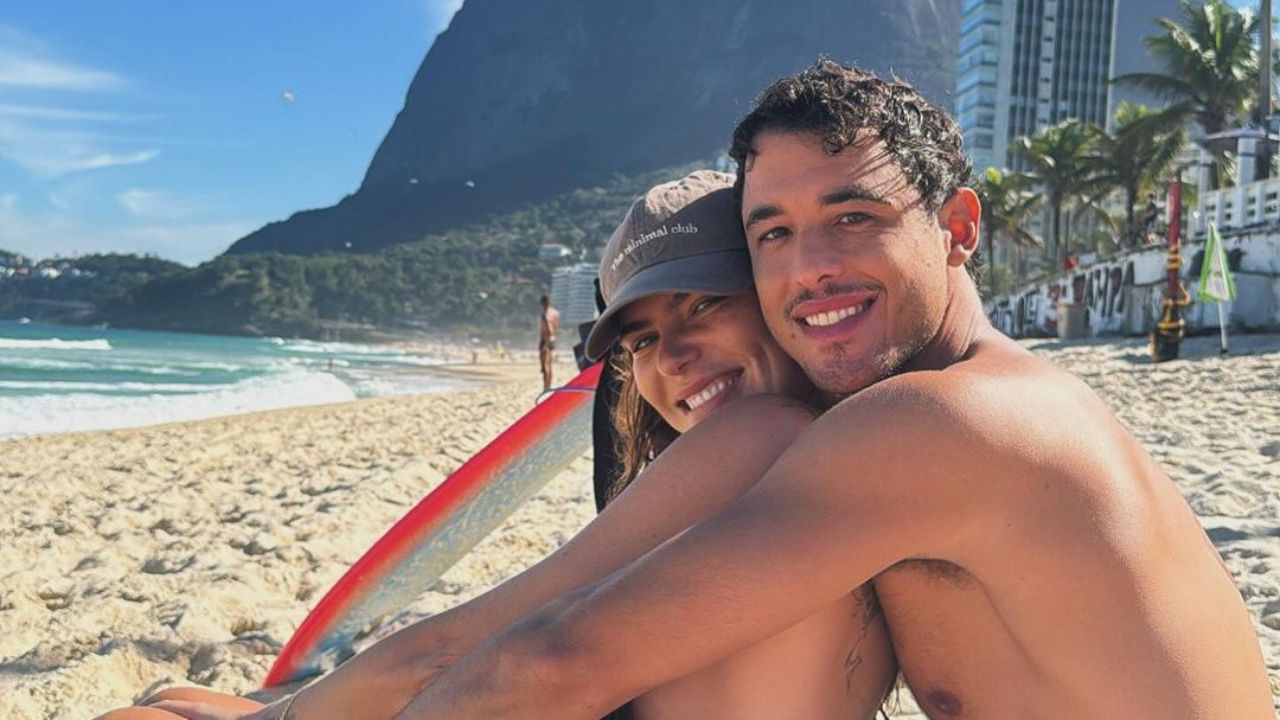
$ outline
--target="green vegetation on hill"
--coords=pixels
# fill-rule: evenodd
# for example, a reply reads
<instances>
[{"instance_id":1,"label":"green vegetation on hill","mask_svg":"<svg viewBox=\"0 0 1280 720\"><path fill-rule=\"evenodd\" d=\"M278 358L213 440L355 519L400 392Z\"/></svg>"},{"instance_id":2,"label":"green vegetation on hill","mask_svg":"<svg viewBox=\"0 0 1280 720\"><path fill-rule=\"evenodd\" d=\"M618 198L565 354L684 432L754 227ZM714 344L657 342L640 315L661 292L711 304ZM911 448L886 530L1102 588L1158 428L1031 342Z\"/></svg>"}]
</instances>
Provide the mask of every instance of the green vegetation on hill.
<instances>
[{"instance_id":1,"label":"green vegetation on hill","mask_svg":"<svg viewBox=\"0 0 1280 720\"><path fill-rule=\"evenodd\" d=\"M136 289L156 279L180 272L187 268L177 263L153 257L122 254L97 254L65 259L57 259L32 262L15 253L0 250L0 265L15 273L0 277L0 316L29 316L58 321L92 320L98 309L126 297Z\"/></svg>"},{"instance_id":2,"label":"green vegetation on hill","mask_svg":"<svg viewBox=\"0 0 1280 720\"><path fill-rule=\"evenodd\" d=\"M191 269L180 266L137 283L130 273L128 290L92 299L98 309L93 319L123 326L195 332L323 337L329 328L357 325L383 328L408 327L442 330L474 328L500 332L529 330L539 295L549 292L553 267L563 261L540 261L537 250L541 244L556 243L570 247L574 258L592 260L635 197L653 184L677 177L698 166L693 165L632 176L616 176L604 186L571 191L548 202L370 254L346 253L301 256L267 253L224 255Z\"/></svg>"}]
</instances>

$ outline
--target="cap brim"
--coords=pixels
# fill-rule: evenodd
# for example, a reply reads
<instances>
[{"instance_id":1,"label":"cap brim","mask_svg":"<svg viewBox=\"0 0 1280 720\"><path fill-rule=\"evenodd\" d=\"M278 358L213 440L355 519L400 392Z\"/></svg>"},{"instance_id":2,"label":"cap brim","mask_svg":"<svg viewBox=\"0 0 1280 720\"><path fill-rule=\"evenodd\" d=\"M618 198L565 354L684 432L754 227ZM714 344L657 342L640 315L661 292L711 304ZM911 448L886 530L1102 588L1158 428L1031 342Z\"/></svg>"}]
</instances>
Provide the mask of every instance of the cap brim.
<instances>
[{"instance_id":1,"label":"cap brim","mask_svg":"<svg viewBox=\"0 0 1280 720\"><path fill-rule=\"evenodd\" d=\"M753 285L750 257L744 249L715 252L672 260L654 265L638 272L620 286L606 309L596 321L588 337L585 347L586 356L593 361L603 356L618 338L616 313L632 302L653 295L672 292L701 292L730 295L748 291Z\"/></svg>"}]
</instances>

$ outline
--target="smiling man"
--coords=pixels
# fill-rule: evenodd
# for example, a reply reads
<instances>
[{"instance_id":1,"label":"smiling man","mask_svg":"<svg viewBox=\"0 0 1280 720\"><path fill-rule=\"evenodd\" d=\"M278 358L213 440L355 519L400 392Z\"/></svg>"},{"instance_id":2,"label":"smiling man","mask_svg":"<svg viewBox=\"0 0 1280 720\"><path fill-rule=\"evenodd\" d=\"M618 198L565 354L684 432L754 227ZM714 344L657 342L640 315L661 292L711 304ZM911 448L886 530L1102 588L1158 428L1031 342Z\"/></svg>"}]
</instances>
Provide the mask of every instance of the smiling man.
<instances>
[{"instance_id":1,"label":"smiling man","mask_svg":"<svg viewBox=\"0 0 1280 720\"><path fill-rule=\"evenodd\" d=\"M1258 643L1240 596L1189 508L1161 469L1084 383L1028 353L988 325L967 267L977 246L981 213L955 122L907 85L825 61L768 89L734 135L743 213L764 320L780 343L819 387L842 400L811 425L744 498L609 578L549 606L463 660L405 710L404 718L594 718L645 690L684 676L783 629L873 578L906 682L931 718L1271 718L1272 700ZM689 431L663 455L695 462L709 452L733 452L732 447L704 447L727 411Z\"/></svg>"}]
</instances>

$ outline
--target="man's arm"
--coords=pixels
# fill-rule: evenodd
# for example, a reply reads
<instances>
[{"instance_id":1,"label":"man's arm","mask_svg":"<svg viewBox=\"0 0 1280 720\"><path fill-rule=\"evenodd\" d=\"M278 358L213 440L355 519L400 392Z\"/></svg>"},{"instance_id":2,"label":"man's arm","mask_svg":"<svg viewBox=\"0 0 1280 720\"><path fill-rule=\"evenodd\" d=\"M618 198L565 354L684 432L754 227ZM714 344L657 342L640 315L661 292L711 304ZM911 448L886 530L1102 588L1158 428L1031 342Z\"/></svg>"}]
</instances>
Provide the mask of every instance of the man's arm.
<instances>
[{"instance_id":1,"label":"man's arm","mask_svg":"<svg viewBox=\"0 0 1280 720\"><path fill-rule=\"evenodd\" d=\"M590 524L557 551L528 570L467 603L403 629L355 656L333 673L307 687L291 707L294 716L307 719L391 717L450 665L477 645L552 600L609 575L685 529L723 509L755 483L813 417L809 410L786 398L758 396L734 403L703 423L708 441L725 446L746 440L741 450L695 461L676 448L664 454ZM282 703L251 717L275 720Z\"/></svg>"},{"instance_id":2,"label":"man's arm","mask_svg":"<svg viewBox=\"0 0 1280 720\"><path fill-rule=\"evenodd\" d=\"M807 617L900 560L915 557L963 559L966 543L1001 509L981 499L965 473L948 473L948 465L970 449L963 419L928 386L921 393L909 382L888 382L842 404L807 429L754 489L724 512L690 530L611 577L547 608L474 651L396 717L408 719L545 718L592 720L640 693L708 666ZM667 452L686 450L690 459L741 452L742 443L707 443L696 427Z\"/></svg>"}]
</instances>

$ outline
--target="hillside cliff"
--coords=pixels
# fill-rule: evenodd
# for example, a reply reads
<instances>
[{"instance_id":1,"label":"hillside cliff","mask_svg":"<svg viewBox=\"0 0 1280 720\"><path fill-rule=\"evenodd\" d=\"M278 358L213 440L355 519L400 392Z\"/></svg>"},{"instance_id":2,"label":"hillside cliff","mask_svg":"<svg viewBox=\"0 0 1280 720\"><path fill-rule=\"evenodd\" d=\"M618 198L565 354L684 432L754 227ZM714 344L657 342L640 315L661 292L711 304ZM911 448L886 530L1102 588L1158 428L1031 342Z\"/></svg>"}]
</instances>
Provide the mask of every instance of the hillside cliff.
<instances>
[{"instance_id":1,"label":"hillside cliff","mask_svg":"<svg viewBox=\"0 0 1280 720\"><path fill-rule=\"evenodd\" d=\"M358 190L333 207L300 212L284 221L272 223L237 242L228 252L278 251L303 255L345 249L364 253L474 222L613 176L672 166L708 156L725 147L733 124L768 83L825 55L910 79L937 103L950 107L959 0L515 0L467 0L446 31L437 37L408 90L405 105L378 149Z\"/></svg>"}]
</instances>

